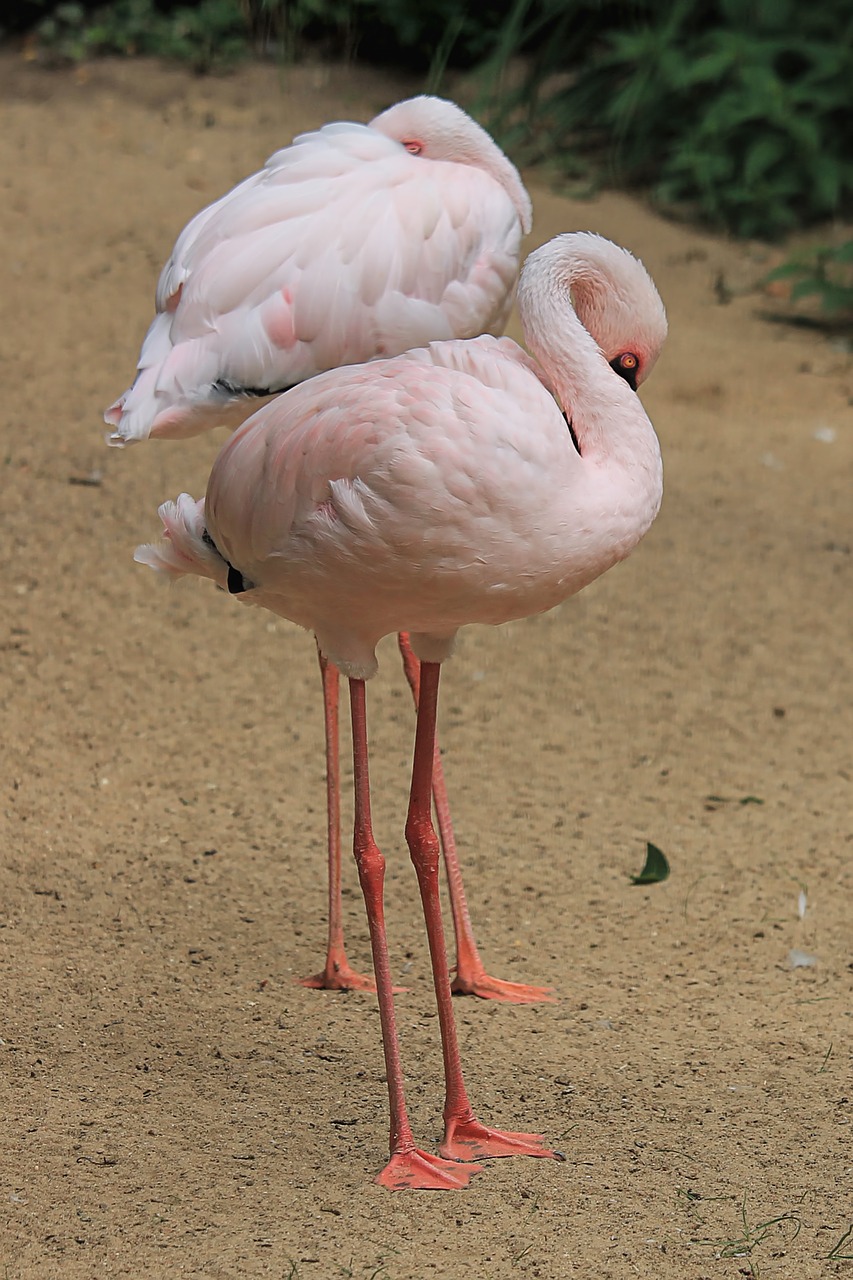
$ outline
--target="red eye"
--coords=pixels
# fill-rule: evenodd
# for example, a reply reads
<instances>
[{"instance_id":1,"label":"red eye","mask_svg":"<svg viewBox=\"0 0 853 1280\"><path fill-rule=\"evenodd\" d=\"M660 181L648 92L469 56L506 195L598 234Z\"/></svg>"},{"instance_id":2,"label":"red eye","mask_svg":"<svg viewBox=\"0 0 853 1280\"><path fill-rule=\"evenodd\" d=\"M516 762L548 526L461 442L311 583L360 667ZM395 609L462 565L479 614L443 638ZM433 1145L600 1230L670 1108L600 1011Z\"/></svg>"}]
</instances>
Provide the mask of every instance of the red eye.
<instances>
[{"instance_id":1,"label":"red eye","mask_svg":"<svg viewBox=\"0 0 853 1280\"><path fill-rule=\"evenodd\" d=\"M423 148L422 142L415 140L404 140L403 144L406 150L412 154L417 155L421 153Z\"/></svg>"},{"instance_id":2,"label":"red eye","mask_svg":"<svg viewBox=\"0 0 853 1280\"><path fill-rule=\"evenodd\" d=\"M622 369L628 371L635 370L638 366L638 359L633 353L625 353L619 358L619 362Z\"/></svg>"}]
</instances>

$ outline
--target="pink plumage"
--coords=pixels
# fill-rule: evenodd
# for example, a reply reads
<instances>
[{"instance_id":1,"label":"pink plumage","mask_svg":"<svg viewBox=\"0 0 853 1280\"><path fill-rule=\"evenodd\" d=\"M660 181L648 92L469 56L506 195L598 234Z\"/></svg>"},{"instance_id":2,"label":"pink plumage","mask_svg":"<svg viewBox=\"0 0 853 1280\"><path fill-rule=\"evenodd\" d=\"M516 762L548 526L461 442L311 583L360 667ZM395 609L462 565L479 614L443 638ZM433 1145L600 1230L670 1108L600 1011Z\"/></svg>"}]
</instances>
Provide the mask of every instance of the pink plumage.
<instances>
[{"instance_id":1,"label":"pink plumage","mask_svg":"<svg viewBox=\"0 0 853 1280\"><path fill-rule=\"evenodd\" d=\"M227 442L213 466L205 507L206 528L223 560L217 567L205 549L197 571L224 581L230 563L251 586L240 599L266 607L317 633L321 649L345 674L366 678L375 672L374 646L383 635L406 629L433 661L446 657L455 631L467 622L495 624L551 608L628 554L655 515L660 496L660 454L638 397L607 365L628 352L636 361L636 381L648 376L665 334L665 315L646 271L628 252L595 235L576 233L558 238L531 255L523 271L519 305L532 360L513 340L490 337L437 343L388 359L328 371L257 411ZM581 449L573 448L567 418Z\"/></svg>"},{"instance_id":2,"label":"pink plumage","mask_svg":"<svg viewBox=\"0 0 853 1280\"><path fill-rule=\"evenodd\" d=\"M214 463L203 508L186 495L162 509L168 542L138 549L136 559L173 574L196 573L213 578L246 603L259 604L315 632L322 653L349 676L353 718L355 797L354 848L370 926L391 1108L391 1157L376 1180L391 1188L464 1186L478 1166L457 1161L505 1155L553 1156L537 1135L496 1130L476 1119L462 1079L438 894L438 848L430 812L440 662L449 657L458 628L470 622L493 624L541 612L573 594L631 552L659 511L663 470L657 438L635 391L656 360L667 330L663 305L645 268L628 252L596 236L577 232L559 237L530 255L520 277L519 309L532 360L512 342L489 337L442 343L392 359L331 371L259 410L227 443ZM376 671L375 645L385 634L407 629L422 664L407 836L425 913L446 1068L445 1133L438 1157L415 1146L405 1107L382 900L384 862L373 837L370 819L364 680Z\"/></svg>"},{"instance_id":3,"label":"pink plumage","mask_svg":"<svg viewBox=\"0 0 853 1280\"><path fill-rule=\"evenodd\" d=\"M395 105L368 125L333 124L303 136L271 158L265 168L196 216L180 235L156 289L157 314L143 345L136 381L104 415L115 429L109 442L118 446L148 437L189 435L220 423L237 426L274 392L325 369L401 351L441 338L502 331L514 294L521 234L530 228L530 202L517 172L490 137L453 103L423 96ZM337 670L321 656L326 736L329 873L329 934L324 970L300 981L308 987L372 990L372 981L351 968L344 950L340 874ZM514 1003L552 999L550 989L496 979L487 973L476 946L464 892L441 767L436 761L435 794L457 939L455 991ZM190 510L183 504L173 523L172 568L193 551L179 525ZM418 665L405 634L400 635L403 666L414 694L418 683ZM198 562L211 568L209 547Z\"/></svg>"},{"instance_id":4,"label":"pink plumage","mask_svg":"<svg viewBox=\"0 0 853 1280\"><path fill-rule=\"evenodd\" d=\"M517 171L486 132L452 102L423 96L397 104L366 125L340 122L302 136L267 160L266 166L191 220L178 239L156 289L157 312L143 344L135 382L104 414L113 431L109 441L119 446L149 437L189 436L221 423L236 425L257 408L259 394L274 394L330 368L398 353L433 340L502 331L512 303L522 234L530 230L531 204Z\"/></svg>"}]
</instances>

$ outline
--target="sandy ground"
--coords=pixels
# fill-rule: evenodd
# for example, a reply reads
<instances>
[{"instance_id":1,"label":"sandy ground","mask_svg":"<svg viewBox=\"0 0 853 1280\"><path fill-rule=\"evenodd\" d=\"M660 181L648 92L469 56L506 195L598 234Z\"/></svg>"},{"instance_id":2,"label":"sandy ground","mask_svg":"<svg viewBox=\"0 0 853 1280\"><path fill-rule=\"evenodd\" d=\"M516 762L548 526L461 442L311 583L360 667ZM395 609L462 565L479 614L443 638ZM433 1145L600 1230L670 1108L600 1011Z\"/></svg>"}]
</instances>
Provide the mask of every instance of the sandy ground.
<instances>
[{"instance_id":1,"label":"sandy ground","mask_svg":"<svg viewBox=\"0 0 853 1280\"><path fill-rule=\"evenodd\" d=\"M508 1128L540 1129L568 1161L493 1160L465 1194L389 1193L371 1184L388 1137L378 1022L373 997L307 992L293 981L318 966L324 935L323 777L318 689L310 638L195 582L169 590L130 560L134 544L157 533L156 505L183 489L200 492L218 441L211 438L113 453L103 446L99 412L129 381L160 264L185 220L301 129L340 116L365 119L408 87L364 72L244 70L228 80L202 80L151 65L114 63L56 75L0 60L3 283L0 300L3 460L2 778L0 1255L2 1280L180 1276L403 1280L509 1277L713 1280L744 1275L802 1280L848 1274L853 1253L851 1179L851 540L851 357L822 335L768 323L752 284L768 263L759 246L734 245L664 221L618 194L579 204L534 186L536 244L561 230L589 226L628 245L648 263L669 308L672 337L643 397L663 443L667 490L661 517L634 557L556 613L500 631L468 631L446 670L441 734L477 937L493 973L557 986L559 1004L515 1008L468 999L455 1002L472 1098L481 1114ZM372 691L377 833L387 855L391 963L410 990L398 1002L413 1121L425 1146L440 1134L441 1066L424 936L402 833L412 718L391 645ZM368 965L367 933L353 867L346 865L346 922L353 961ZM659 887L632 887L649 839L668 853L673 875ZM792 948L817 962L792 968Z\"/></svg>"}]
</instances>

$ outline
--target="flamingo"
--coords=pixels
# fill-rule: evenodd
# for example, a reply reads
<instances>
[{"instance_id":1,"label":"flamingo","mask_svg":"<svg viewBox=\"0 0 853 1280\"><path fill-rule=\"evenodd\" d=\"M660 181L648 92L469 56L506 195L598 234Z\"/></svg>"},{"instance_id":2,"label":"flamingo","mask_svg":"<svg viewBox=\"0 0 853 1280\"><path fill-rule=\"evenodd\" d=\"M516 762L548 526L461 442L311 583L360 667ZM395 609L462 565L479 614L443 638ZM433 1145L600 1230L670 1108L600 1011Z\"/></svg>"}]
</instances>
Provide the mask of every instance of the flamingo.
<instances>
[{"instance_id":1,"label":"flamingo","mask_svg":"<svg viewBox=\"0 0 853 1280\"><path fill-rule=\"evenodd\" d=\"M354 852L369 923L390 1103L390 1157L375 1180L389 1188L456 1188L467 1184L482 1158L518 1154L554 1158L539 1134L502 1131L478 1120L465 1089L454 1020L438 888L439 847L430 816L439 675L461 625L496 624L546 611L577 592L631 552L654 520L662 497L662 463L657 437L635 391L655 363L667 330L663 304L644 266L626 250L588 232L558 236L530 255L521 273L517 302L530 357L511 340L491 337L435 343L392 359L331 371L295 389L254 415L225 445L215 462L203 501L184 495L160 508L166 538L136 550L136 560L171 575L206 575L247 604L258 604L314 632L320 652L349 679L355 786ZM375 647L382 636L407 629L421 667L411 786L405 832L422 899L439 1017L445 1078L444 1135L437 1156L416 1146L406 1111L383 909L384 862L371 828L365 683L377 670Z\"/></svg>"},{"instance_id":2,"label":"flamingo","mask_svg":"<svg viewBox=\"0 0 853 1280\"><path fill-rule=\"evenodd\" d=\"M392 106L367 125L337 122L300 137L268 159L265 167L194 217L180 235L156 286L156 314L142 345L135 382L105 411L110 443L122 447L144 439L191 436L218 424L239 425L266 399L325 370L407 350L433 340L502 333L514 298L521 239L531 228L531 203L518 172L488 134L453 102L422 95ZM301 980L306 987L373 990L373 980L352 969L345 953L342 923L337 669L320 655L326 752L329 905L326 960L321 972ZM455 992L517 1003L552 1000L551 988L505 981L488 975L478 951L466 901L441 764L435 760L435 800L449 884L457 948ZM406 677L416 699L419 667L404 632L399 641Z\"/></svg>"}]
</instances>

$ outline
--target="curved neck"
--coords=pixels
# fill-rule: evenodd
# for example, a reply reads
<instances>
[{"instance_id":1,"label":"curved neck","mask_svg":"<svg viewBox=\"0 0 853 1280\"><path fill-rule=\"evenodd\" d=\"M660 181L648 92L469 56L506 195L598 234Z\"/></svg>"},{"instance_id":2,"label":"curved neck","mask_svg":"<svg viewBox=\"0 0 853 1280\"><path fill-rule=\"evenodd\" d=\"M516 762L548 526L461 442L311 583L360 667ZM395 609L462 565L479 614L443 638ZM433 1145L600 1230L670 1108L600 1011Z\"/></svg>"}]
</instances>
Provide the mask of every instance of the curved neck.
<instances>
[{"instance_id":1,"label":"curved neck","mask_svg":"<svg viewBox=\"0 0 853 1280\"><path fill-rule=\"evenodd\" d=\"M518 302L524 336L530 352L545 371L575 435L581 457L590 461L619 462L635 467L639 461L660 465L659 449L654 430L636 393L611 369L603 352L578 318L571 298L573 267L589 286L589 272L563 255L540 253L528 259L519 285Z\"/></svg>"}]
</instances>

